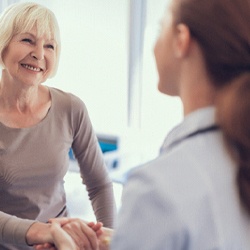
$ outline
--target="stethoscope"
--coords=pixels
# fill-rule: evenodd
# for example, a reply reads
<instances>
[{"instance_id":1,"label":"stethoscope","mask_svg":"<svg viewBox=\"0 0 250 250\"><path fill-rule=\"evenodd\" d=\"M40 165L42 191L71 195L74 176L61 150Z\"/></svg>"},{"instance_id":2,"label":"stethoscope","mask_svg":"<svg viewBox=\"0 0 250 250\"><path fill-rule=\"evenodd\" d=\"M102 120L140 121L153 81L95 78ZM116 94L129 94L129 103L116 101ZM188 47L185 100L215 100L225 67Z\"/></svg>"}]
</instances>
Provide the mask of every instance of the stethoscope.
<instances>
[{"instance_id":1,"label":"stethoscope","mask_svg":"<svg viewBox=\"0 0 250 250\"><path fill-rule=\"evenodd\" d=\"M185 140L189 139L198 135L211 132L214 132L220 129L221 128L217 125L213 125L208 127L200 129L199 129L178 140L176 140L167 146L167 148L172 148L174 147ZM160 149L160 153L161 153L165 151L165 147L164 146Z\"/></svg>"},{"instance_id":2,"label":"stethoscope","mask_svg":"<svg viewBox=\"0 0 250 250\"><path fill-rule=\"evenodd\" d=\"M214 125L209 127L201 129L200 129L196 131L195 131L192 133L183 138L182 140L189 139L187 138L193 137L197 135L210 132L214 131L219 130L219 126L218 125Z\"/></svg>"}]
</instances>

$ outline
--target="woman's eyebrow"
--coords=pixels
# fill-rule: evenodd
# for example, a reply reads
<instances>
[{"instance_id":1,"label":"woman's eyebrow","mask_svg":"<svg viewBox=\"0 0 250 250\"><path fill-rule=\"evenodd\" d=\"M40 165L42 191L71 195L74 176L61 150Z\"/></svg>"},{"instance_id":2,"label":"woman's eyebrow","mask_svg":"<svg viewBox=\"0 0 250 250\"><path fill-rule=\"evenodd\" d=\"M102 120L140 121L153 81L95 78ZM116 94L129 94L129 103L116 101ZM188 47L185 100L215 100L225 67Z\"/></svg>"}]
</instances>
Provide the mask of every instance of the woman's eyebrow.
<instances>
[{"instance_id":1,"label":"woman's eyebrow","mask_svg":"<svg viewBox=\"0 0 250 250\"><path fill-rule=\"evenodd\" d=\"M35 35L29 32L23 32L25 33L20 33L21 36L24 36L29 35L33 37L35 37Z\"/></svg>"}]
</instances>

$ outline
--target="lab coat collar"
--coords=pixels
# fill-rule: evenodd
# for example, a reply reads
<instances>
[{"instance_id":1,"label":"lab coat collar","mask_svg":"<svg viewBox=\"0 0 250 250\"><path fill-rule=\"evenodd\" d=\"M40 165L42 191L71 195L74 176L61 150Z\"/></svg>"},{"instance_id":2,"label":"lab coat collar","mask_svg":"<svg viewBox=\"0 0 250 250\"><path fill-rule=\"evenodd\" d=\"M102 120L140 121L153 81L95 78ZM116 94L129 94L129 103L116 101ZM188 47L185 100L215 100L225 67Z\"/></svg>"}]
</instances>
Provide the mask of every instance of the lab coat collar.
<instances>
[{"instance_id":1,"label":"lab coat collar","mask_svg":"<svg viewBox=\"0 0 250 250\"><path fill-rule=\"evenodd\" d=\"M187 138L191 135L201 130L205 130L213 127L216 126L215 117L215 107L211 106L205 108L199 109L187 115L182 122L178 125L169 133L165 139L160 151L161 154L168 152L176 145L180 142Z\"/></svg>"}]
</instances>

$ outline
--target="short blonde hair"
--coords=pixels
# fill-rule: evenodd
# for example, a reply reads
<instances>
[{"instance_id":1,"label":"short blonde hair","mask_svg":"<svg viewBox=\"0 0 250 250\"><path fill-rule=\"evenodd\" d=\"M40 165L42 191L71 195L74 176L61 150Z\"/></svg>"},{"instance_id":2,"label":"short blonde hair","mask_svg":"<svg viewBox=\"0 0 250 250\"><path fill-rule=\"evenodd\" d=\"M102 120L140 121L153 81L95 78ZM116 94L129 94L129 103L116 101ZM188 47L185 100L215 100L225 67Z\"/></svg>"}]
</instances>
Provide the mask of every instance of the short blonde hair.
<instances>
[{"instance_id":1,"label":"short blonde hair","mask_svg":"<svg viewBox=\"0 0 250 250\"><path fill-rule=\"evenodd\" d=\"M47 8L39 4L32 2L26 2L24 3L18 3L10 5L2 14L0 17L0 65L4 68L2 57L4 49L8 46L11 39L17 34L31 31L35 27L37 31L37 36L47 35L49 39L54 39L56 43L56 62L55 67L50 77L53 77L56 73L58 67L59 61L61 44L60 37L60 32L57 20L53 12Z\"/></svg>"}]
</instances>

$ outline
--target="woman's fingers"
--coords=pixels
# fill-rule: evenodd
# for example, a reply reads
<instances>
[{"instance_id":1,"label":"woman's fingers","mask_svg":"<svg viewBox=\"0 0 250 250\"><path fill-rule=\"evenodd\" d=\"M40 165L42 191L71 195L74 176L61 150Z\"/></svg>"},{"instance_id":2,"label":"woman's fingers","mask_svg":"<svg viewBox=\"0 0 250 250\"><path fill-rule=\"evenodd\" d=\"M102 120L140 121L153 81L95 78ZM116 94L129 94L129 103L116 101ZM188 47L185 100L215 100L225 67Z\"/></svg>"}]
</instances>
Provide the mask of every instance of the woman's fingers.
<instances>
[{"instance_id":1,"label":"woman's fingers","mask_svg":"<svg viewBox=\"0 0 250 250\"><path fill-rule=\"evenodd\" d=\"M72 250L76 250L80 249L76 244L69 234L63 230L60 224L54 221L52 221L51 232L54 242L55 246L60 250L67 250L71 249Z\"/></svg>"},{"instance_id":2,"label":"woman's fingers","mask_svg":"<svg viewBox=\"0 0 250 250\"><path fill-rule=\"evenodd\" d=\"M35 250L58 250L53 245L49 243L44 243L46 244L40 244L33 247Z\"/></svg>"},{"instance_id":3,"label":"woman's fingers","mask_svg":"<svg viewBox=\"0 0 250 250\"><path fill-rule=\"evenodd\" d=\"M97 250L99 249L98 244L98 239L96 234L94 230L86 224L83 220L79 219L69 219L69 221L61 227L73 238L73 239L78 246L82 249L87 250Z\"/></svg>"},{"instance_id":4,"label":"woman's fingers","mask_svg":"<svg viewBox=\"0 0 250 250\"><path fill-rule=\"evenodd\" d=\"M90 222L89 221L88 226L92 228L92 230L94 230L98 238L99 237L103 234L102 226L103 228L103 223L99 222L95 223L94 222Z\"/></svg>"},{"instance_id":5,"label":"woman's fingers","mask_svg":"<svg viewBox=\"0 0 250 250\"><path fill-rule=\"evenodd\" d=\"M65 217L62 217L58 218L53 218L49 219L48 223L49 222L50 223L55 222L61 225L62 226L70 221L70 218Z\"/></svg>"},{"instance_id":6,"label":"woman's fingers","mask_svg":"<svg viewBox=\"0 0 250 250\"><path fill-rule=\"evenodd\" d=\"M60 229L64 231L73 241L79 248L77 249L86 250L98 250L99 248L99 242L98 237L103 234L102 233L102 229L103 224L99 222L98 223L90 222L85 222L84 220L76 218L53 218L55 219L50 219L49 222L53 225L52 230L54 236L58 238L60 237L59 233ZM58 245L61 242L57 242ZM58 233L58 235L55 234Z\"/></svg>"}]
</instances>

